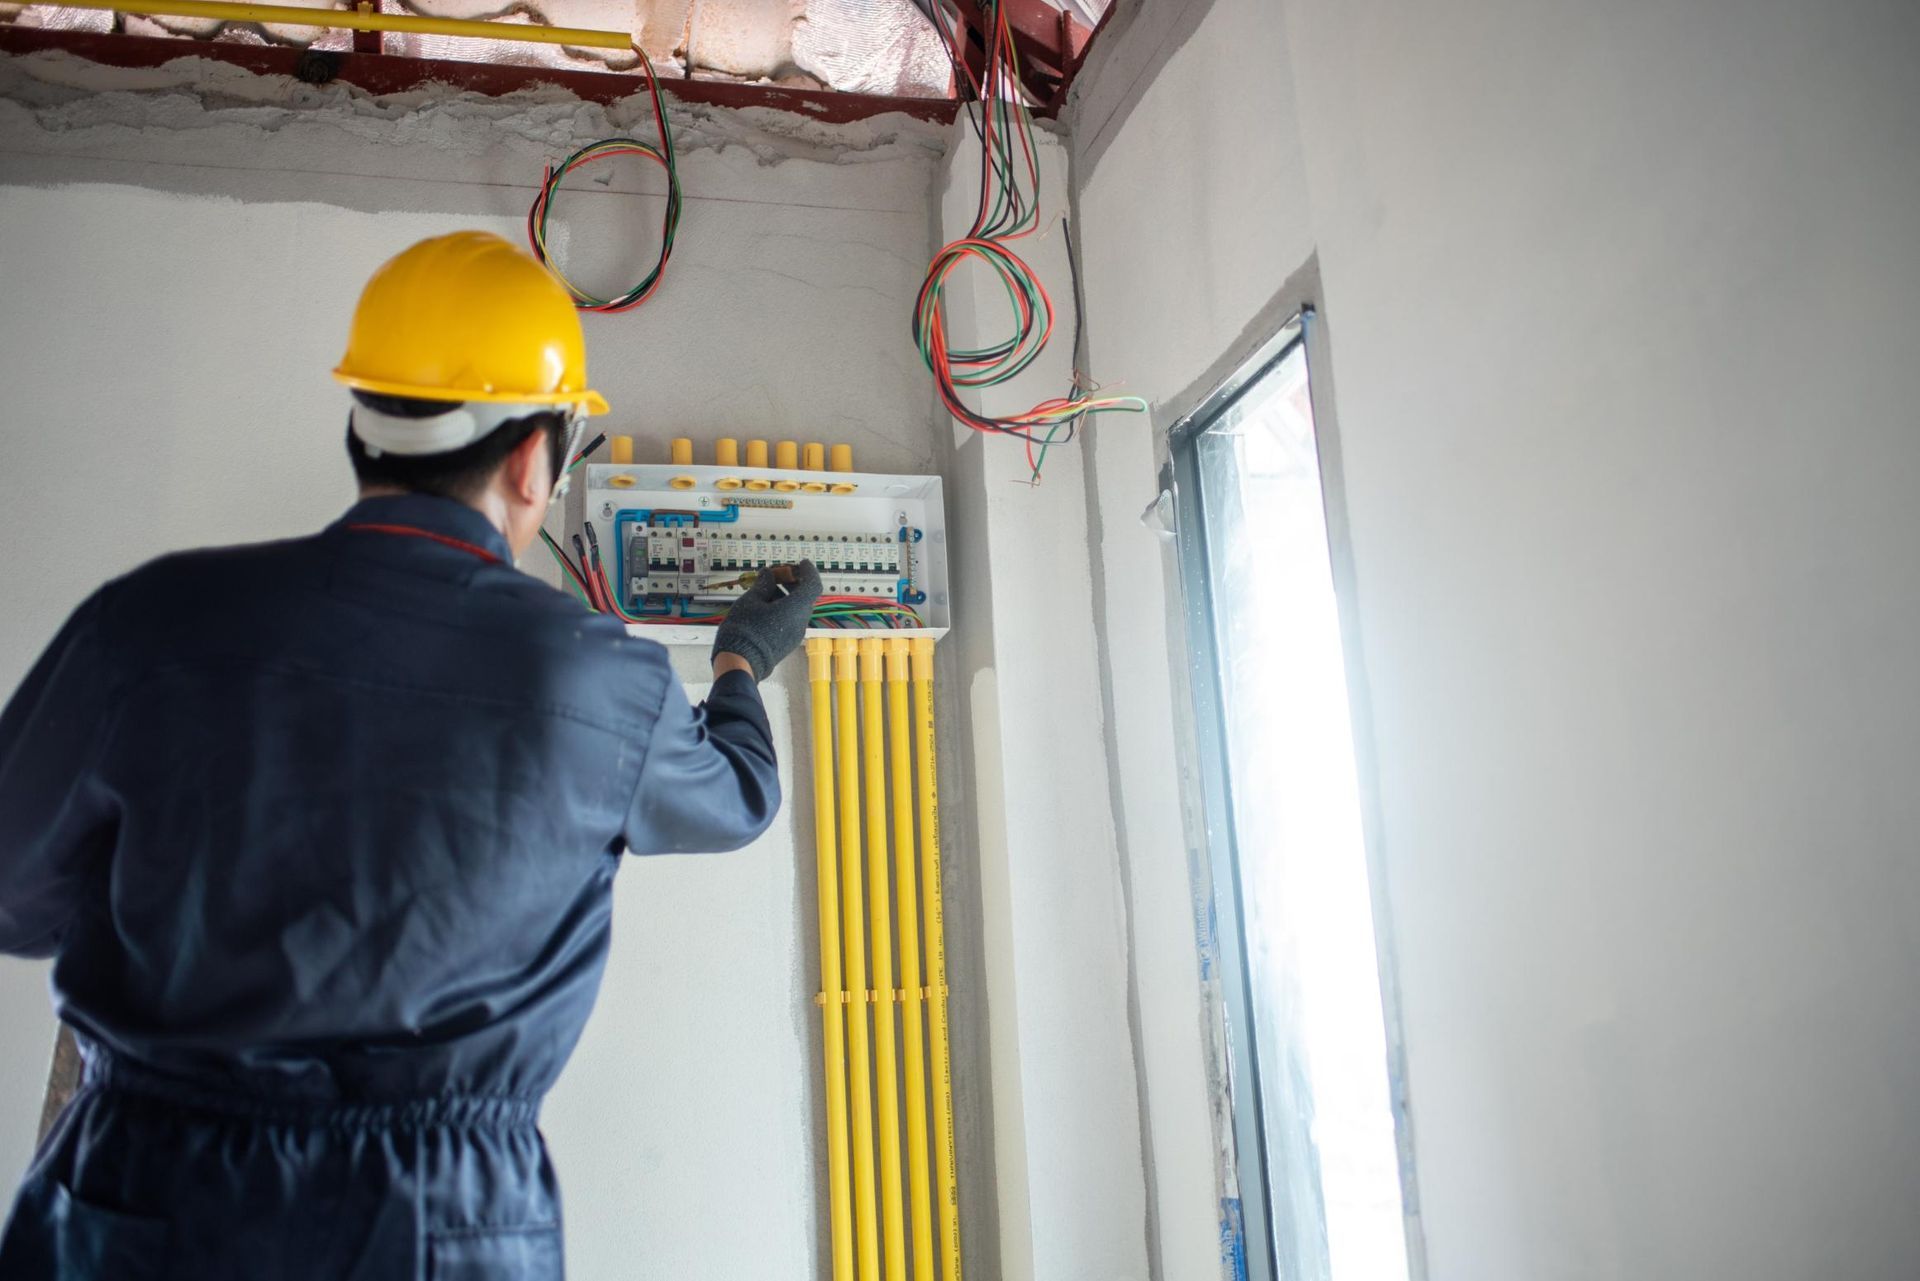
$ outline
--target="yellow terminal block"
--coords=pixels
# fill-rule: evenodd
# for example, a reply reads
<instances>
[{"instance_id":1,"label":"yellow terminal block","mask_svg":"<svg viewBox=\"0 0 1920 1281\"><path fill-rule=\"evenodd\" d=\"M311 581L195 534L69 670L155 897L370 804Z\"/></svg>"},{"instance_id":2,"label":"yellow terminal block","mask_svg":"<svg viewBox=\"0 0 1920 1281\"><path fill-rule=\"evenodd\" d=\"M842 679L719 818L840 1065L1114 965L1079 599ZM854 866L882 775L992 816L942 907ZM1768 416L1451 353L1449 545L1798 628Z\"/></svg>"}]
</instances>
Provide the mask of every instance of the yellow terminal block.
<instances>
[{"instance_id":1,"label":"yellow terminal block","mask_svg":"<svg viewBox=\"0 0 1920 1281\"><path fill-rule=\"evenodd\" d=\"M746 466L750 468L763 469L769 467L769 451L768 442L756 439L747 441L746 450Z\"/></svg>"},{"instance_id":2,"label":"yellow terminal block","mask_svg":"<svg viewBox=\"0 0 1920 1281\"><path fill-rule=\"evenodd\" d=\"M674 438L670 443L670 460L673 465L680 466L693 466L693 444L690 438Z\"/></svg>"},{"instance_id":3,"label":"yellow terminal block","mask_svg":"<svg viewBox=\"0 0 1920 1281\"><path fill-rule=\"evenodd\" d=\"M829 469L835 472L848 473L854 471L852 447L848 444L834 444L831 448L831 461Z\"/></svg>"},{"instance_id":4,"label":"yellow terminal block","mask_svg":"<svg viewBox=\"0 0 1920 1281\"><path fill-rule=\"evenodd\" d=\"M931 683L934 678L933 660L934 656L934 639L928 636L916 636L907 638L911 647L912 679Z\"/></svg>"},{"instance_id":5,"label":"yellow terminal block","mask_svg":"<svg viewBox=\"0 0 1920 1281\"><path fill-rule=\"evenodd\" d=\"M634 438L630 435L615 435L610 438L609 446L610 450L609 457L612 463L618 465L631 465L634 460Z\"/></svg>"},{"instance_id":6,"label":"yellow terminal block","mask_svg":"<svg viewBox=\"0 0 1920 1281\"><path fill-rule=\"evenodd\" d=\"M737 439L731 438L721 438L715 444L715 465L726 467L739 466L739 443Z\"/></svg>"}]
</instances>

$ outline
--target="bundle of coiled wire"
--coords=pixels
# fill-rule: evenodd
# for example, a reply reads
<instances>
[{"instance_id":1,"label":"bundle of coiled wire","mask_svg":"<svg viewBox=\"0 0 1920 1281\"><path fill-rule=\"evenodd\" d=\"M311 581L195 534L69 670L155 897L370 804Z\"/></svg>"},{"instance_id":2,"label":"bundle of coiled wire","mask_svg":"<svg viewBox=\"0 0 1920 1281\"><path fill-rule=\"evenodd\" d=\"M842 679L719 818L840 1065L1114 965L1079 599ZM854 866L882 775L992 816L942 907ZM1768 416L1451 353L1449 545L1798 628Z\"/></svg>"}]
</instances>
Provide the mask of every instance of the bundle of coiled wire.
<instances>
[{"instance_id":1,"label":"bundle of coiled wire","mask_svg":"<svg viewBox=\"0 0 1920 1281\"><path fill-rule=\"evenodd\" d=\"M922 4L946 39L957 77L965 76L979 104L974 126L982 144L981 191L977 214L968 234L944 246L934 257L918 297L912 323L912 335L948 412L975 430L1014 437L1025 443L1033 480L1039 479L1048 446L1069 442L1078 423L1086 415L1105 412L1146 412L1146 402L1136 396L1096 396L1076 377L1068 393L1006 418L990 416L973 409L960 397L960 390L997 386L1025 371L1052 338L1055 308L1033 268L1009 244L1039 229L1039 173L1030 112L1025 102L1008 20L1000 0L982 0L992 26L984 74L977 78L959 54L954 25L939 0ZM969 262L983 265L1002 285L1013 311L1014 329L1004 340L975 348L952 348L944 320L944 291L954 272Z\"/></svg>"},{"instance_id":2,"label":"bundle of coiled wire","mask_svg":"<svg viewBox=\"0 0 1920 1281\"><path fill-rule=\"evenodd\" d=\"M671 253L683 206L681 186L671 132L654 69L644 50L634 45L645 71L657 127L658 145L628 137L615 137L587 144L547 170L528 215L527 235L531 252L563 284L580 310L607 313L626 312L644 303L658 287ZM549 215L555 194L568 174L594 161L628 155L645 156L660 164L667 174L668 190L657 260L644 278L630 289L612 298L602 298L578 286L551 258L546 241Z\"/></svg>"}]
</instances>

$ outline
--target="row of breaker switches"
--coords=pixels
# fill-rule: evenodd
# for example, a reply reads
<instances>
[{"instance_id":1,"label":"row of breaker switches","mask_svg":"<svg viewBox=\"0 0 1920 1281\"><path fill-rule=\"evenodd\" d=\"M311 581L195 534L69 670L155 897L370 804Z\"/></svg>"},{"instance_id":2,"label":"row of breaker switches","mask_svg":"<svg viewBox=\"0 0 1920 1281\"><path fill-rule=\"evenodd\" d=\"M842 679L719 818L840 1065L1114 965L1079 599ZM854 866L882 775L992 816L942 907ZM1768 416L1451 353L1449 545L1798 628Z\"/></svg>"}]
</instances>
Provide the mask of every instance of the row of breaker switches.
<instances>
[{"instance_id":1,"label":"row of breaker switches","mask_svg":"<svg viewBox=\"0 0 1920 1281\"><path fill-rule=\"evenodd\" d=\"M702 574L717 570L747 570L811 560L823 574L838 572L899 576L902 546L896 537L882 534L830 534L739 531L689 532L682 529L651 529L635 537L629 549L629 563L637 567L644 564L651 572Z\"/></svg>"},{"instance_id":2,"label":"row of breaker switches","mask_svg":"<svg viewBox=\"0 0 1920 1281\"><path fill-rule=\"evenodd\" d=\"M629 596L637 603L691 599L707 601L730 601L745 593L750 584L735 577L720 579L710 576L654 573L643 577L633 576L628 583ZM888 576L842 572L822 575L822 593L827 596L852 596L889 600L899 600L900 585L898 580Z\"/></svg>"},{"instance_id":3,"label":"row of breaker switches","mask_svg":"<svg viewBox=\"0 0 1920 1281\"><path fill-rule=\"evenodd\" d=\"M629 592L633 597L668 597L725 600L743 594L753 574L768 567L811 560L821 572L825 594L895 598L901 588L903 557L901 540L888 534L791 533L653 527L634 534L628 546Z\"/></svg>"}]
</instances>

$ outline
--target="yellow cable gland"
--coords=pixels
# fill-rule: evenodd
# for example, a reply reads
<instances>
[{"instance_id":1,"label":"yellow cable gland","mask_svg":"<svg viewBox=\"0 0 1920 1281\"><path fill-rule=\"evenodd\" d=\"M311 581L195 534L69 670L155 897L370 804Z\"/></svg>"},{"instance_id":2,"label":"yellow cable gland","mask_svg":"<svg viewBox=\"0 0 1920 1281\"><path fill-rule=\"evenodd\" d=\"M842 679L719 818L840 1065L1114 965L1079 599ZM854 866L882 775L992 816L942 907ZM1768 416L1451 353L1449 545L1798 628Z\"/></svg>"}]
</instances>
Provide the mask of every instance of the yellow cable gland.
<instances>
[{"instance_id":1,"label":"yellow cable gland","mask_svg":"<svg viewBox=\"0 0 1920 1281\"><path fill-rule=\"evenodd\" d=\"M739 477L724 477L715 481L715 488L720 491L729 492L741 489L745 483Z\"/></svg>"},{"instance_id":2,"label":"yellow cable gland","mask_svg":"<svg viewBox=\"0 0 1920 1281\"><path fill-rule=\"evenodd\" d=\"M670 478L669 483L671 488L682 491L691 490L697 487L698 482L695 477L687 475L681 475Z\"/></svg>"},{"instance_id":3,"label":"yellow cable gland","mask_svg":"<svg viewBox=\"0 0 1920 1281\"><path fill-rule=\"evenodd\" d=\"M798 492L801 488L800 483L789 479L784 479L773 482L773 488L776 492L787 493Z\"/></svg>"},{"instance_id":4,"label":"yellow cable gland","mask_svg":"<svg viewBox=\"0 0 1920 1281\"><path fill-rule=\"evenodd\" d=\"M763 492L772 488L772 482L762 478L753 478L745 481L745 487L748 491L757 492Z\"/></svg>"},{"instance_id":5,"label":"yellow cable gland","mask_svg":"<svg viewBox=\"0 0 1920 1281\"><path fill-rule=\"evenodd\" d=\"M830 492L837 495L848 495L857 491L859 485L849 482L836 482L831 487Z\"/></svg>"},{"instance_id":6,"label":"yellow cable gland","mask_svg":"<svg viewBox=\"0 0 1920 1281\"><path fill-rule=\"evenodd\" d=\"M611 488L626 489L634 488L637 484L636 478L627 474L617 474L609 479L608 483Z\"/></svg>"},{"instance_id":7,"label":"yellow cable gland","mask_svg":"<svg viewBox=\"0 0 1920 1281\"><path fill-rule=\"evenodd\" d=\"M815 481L809 481L803 483L800 487L803 492L814 494L828 493L828 486L825 482Z\"/></svg>"}]
</instances>

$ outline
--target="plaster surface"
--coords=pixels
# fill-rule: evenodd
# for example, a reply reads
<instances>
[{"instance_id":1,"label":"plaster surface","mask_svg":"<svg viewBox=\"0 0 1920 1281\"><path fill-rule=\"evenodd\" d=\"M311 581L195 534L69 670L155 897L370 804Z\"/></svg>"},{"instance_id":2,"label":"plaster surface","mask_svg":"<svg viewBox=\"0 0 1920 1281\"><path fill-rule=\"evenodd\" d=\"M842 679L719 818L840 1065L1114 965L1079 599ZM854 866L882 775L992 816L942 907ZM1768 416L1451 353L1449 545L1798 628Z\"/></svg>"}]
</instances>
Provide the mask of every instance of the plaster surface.
<instances>
[{"instance_id":1,"label":"plaster surface","mask_svg":"<svg viewBox=\"0 0 1920 1281\"><path fill-rule=\"evenodd\" d=\"M970 696L976 813L985 921L999 1227L1004 1277L1109 1281L1148 1276L1139 1099L1128 1023L1125 913L1107 781L1081 453L1070 447L1049 453L1043 483L1031 485L1022 447L1008 438L985 437L955 423L949 489L955 509L956 604L974 621L956 647ZM1039 135L1043 230L1018 248L1046 281L1064 284L1070 274L1058 221L1067 193L1066 152L1056 136ZM947 291L947 324L957 348L999 340L1010 322L1005 295L986 277L961 272ZM978 397L987 413L1013 413L1059 394L1072 379L1069 343L1058 339L1019 377ZM978 142L959 123L939 204L945 238L965 234L977 204Z\"/></svg>"},{"instance_id":2,"label":"plaster surface","mask_svg":"<svg viewBox=\"0 0 1920 1281\"><path fill-rule=\"evenodd\" d=\"M1915 326L1920 286L1919 13L1899 3L1618 5L1217 0L1144 91L1078 171L1093 374L1156 400L1162 428L1194 401L1316 252L1322 337L1335 379L1351 607L1368 680L1386 894L1398 956L1418 1204L1434 1281L1639 1281L1644 1278L1911 1277L1920 1266L1917 1080L1920 866L1914 858L1920 693L1906 643L1919 620ZM1098 436L1109 582L1137 583L1149 561L1119 533L1151 485L1152 456ZM1161 1178L1165 1276L1202 1276L1198 1232ZM1149 1097L1195 1115L1193 1066L1149 1050ZM1148 779L1157 727L1116 727L1127 779ZM1140 912L1136 966L1159 971L1178 941L1151 942ZM1109 625L1116 675L1153 664ZM1136 878L1146 859L1127 817Z\"/></svg>"},{"instance_id":3,"label":"plaster surface","mask_svg":"<svg viewBox=\"0 0 1920 1281\"><path fill-rule=\"evenodd\" d=\"M1100 641L1107 683L1117 828L1126 858L1146 1131L1151 1144L1156 1269L1166 1279L1232 1275L1223 1235L1224 1203L1239 1195L1224 1153L1232 1138L1224 1127L1226 1061L1213 1044L1216 994L1200 831L1183 806L1192 795L1176 710L1186 700L1179 592L1168 580L1163 544L1140 516L1158 492L1165 431L1191 403L1191 392L1247 333L1278 288L1313 251L1299 144L1285 123L1295 116L1291 67L1283 32L1259 0L1221 0L1217 3L1142 7L1112 44L1100 44L1070 113L1077 236L1087 310L1083 366L1095 380L1153 401L1151 423L1116 415L1099 421L1082 438L1089 472ZM1118 80L1136 85L1130 99L1117 92Z\"/></svg>"}]
</instances>

